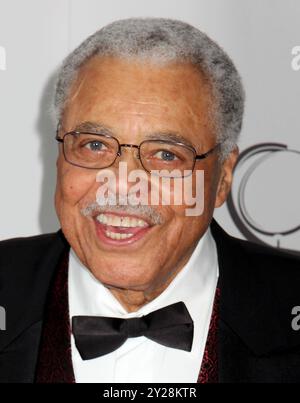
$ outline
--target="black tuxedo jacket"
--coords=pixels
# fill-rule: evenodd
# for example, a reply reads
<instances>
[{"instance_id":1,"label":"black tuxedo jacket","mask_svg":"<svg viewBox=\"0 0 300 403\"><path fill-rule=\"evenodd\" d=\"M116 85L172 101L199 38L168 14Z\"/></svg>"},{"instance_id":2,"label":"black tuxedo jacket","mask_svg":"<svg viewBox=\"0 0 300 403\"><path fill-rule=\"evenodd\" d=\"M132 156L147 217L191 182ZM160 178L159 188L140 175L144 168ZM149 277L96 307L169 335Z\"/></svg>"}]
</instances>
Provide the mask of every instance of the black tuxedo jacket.
<instances>
[{"instance_id":1,"label":"black tuxedo jacket","mask_svg":"<svg viewBox=\"0 0 300 403\"><path fill-rule=\"evenodd\" d=\"M241 240L230 236L213 220L211 224L211 230L217 246L219 265L220 310L218 328L218 374L219 382L293 382L300 383L300 332L292 328L292 308L300 305L300 259L286 252ZM6 309L6 331L0 330L0 382L34 382L46 299L48 290L60 257L69 247L61 231L52 234L8 240L0 242L0 305Z\"/></svg>"}]
</instances>

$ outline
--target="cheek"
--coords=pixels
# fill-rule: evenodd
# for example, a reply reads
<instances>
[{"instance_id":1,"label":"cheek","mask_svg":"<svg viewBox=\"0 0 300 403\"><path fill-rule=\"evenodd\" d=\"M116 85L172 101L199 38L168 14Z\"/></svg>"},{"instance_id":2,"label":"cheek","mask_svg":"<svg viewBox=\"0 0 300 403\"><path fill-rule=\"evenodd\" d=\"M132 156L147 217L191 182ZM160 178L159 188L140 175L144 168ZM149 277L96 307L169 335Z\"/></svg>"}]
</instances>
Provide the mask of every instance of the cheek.
<instances>
[{"instance_id":1,"label":"cheek","mask_svg":"<svg viewBox=\"0 0 300 403\"><path fill-rule=\"evenodd\" d=\"M173 185L170 192L172 200L175 200L176 195L180 195L182 202L181 204L174 203L171 207L173 216L185 226L190 234L196 231L197 232L209 222L214 209L215 201L217 196L218 182L218 175L219 177L217 166L210 164L212 165L202 170L194 171L193 175L184 179L181 185L177 188Z\"/></svg>"},{"instance_id":2,"label":"cheek","mask_svg":"<svg viewBox=\"0 0 300 403\"><path fill-rule=\"evenodd\" d=\"M193 247L197 241L205 231L207 227L207 216L188 217L181 206L174 206L172 209L172 218L170 221L168 226L164 228L164 231L161 237L164 241L162 248L156 247L155 259L157 260L161 257L160 261L166 265L165 258L169 259L170 256L176 256L177 259L181 259L189 254L192 246Z\"/></svg>"},{"instance_id":3,"label":"cheek","mask_svg":"<svg viewBox=\"0 0 300 403\"><path fill-rule=\"evenodd\" d=\"M86 170L80 168L74 167L70 165L63 164L58 166L57 182L56 193L56 201L59 205L59 203L67 204L70 206L75 206L82 201L92 192L91 190L95 186L96 182L95 178L96 178L95 174Z\"/></svg>"},{"instance_id":4,"label":"cheek","mask_svg":"<svg viewBox=\"0 0 300 403\"><path fill-rule=\"evenodd\" d=\"M170 205L175 215L179 217L194 215L200 215L200 214L205 206L206 199L211 192L210 189L211 185L208 178L205 176L204 171L199 170L194 172L193 175L185 178L181 178L174 180L169 188L164 188L165 194L168 197L163 197L162 199L171 201ZM194 213L190 212L194 210Z\"/></svg>"}]
</instances>

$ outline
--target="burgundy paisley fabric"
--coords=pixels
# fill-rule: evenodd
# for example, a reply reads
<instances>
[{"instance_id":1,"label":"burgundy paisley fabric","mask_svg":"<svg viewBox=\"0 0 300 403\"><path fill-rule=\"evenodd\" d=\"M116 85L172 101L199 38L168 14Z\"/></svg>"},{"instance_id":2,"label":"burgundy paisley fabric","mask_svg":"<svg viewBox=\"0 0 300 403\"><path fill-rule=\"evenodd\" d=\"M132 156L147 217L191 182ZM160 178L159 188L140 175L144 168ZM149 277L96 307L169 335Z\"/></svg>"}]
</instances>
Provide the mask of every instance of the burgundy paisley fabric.
<instances>
[{"instance_id":1,"label":"burgundy paisley fabric","mask_svg":"<svg viewBox=\"0 0 300 403\"><path fill-rule=\"evenodd\" d=\"M35 380L36 383L75 383L74 371L73 370L71 352L71 330L69 317L68 300L68 260L69 252L67 249L62 256L59 262L57 270L50 289L46 306L38 359ZM220 291L217 287L207 341L200 372L197 383L218 383L217 349L217 331L219 307Z\"/></svg>"},{"instance_id":2,"label":"burgundy paisley fabric","mask_svg":"<svg viewBox=\"0 0 300 403\"><path fill-rule=\"evenodd\" d=\"M55 277L51 286L45 311L44 322L39 350L39 354L36 372L35 383L75 383L71 354L71 332L68 307L68 268L69 250L63 253L59 262Z\"/></svg>"},{"instance_id":3,"label":"burgundy paisley fabric","mask_svg":"<svg viewBox=\"0 0 300 403\"><path fill-rule=\"evenodd\" d=\"M197 383L218 383L218 358L217 354L218 344L217 339L218 331L217 333L218 325L219 309L220 293L220 289L217 287L215 295L213 310L210 323L209 331L202 363L201 368L198 379Z\"/></svg>"}]
</instances>

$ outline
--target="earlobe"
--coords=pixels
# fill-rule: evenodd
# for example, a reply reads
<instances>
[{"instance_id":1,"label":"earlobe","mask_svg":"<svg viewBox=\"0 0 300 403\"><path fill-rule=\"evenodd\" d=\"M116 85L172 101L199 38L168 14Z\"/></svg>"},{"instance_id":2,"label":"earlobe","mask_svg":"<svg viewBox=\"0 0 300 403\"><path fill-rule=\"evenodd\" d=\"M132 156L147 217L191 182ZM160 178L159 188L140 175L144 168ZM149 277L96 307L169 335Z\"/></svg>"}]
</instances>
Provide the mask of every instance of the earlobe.
<instances>
[{"instance_id":1,"label":"earlobe","mask_svg":"<svg viewBox=\"0 0 300 403\"><path fill-rule=\"evenodd\" d=\"M225 177L226 177L226 174L222 174L221 178L219 182L216 196L215 207L216 208L220 207L224 202L226 200L227 194L227 185Z\"/></svg>"}]
</instances>

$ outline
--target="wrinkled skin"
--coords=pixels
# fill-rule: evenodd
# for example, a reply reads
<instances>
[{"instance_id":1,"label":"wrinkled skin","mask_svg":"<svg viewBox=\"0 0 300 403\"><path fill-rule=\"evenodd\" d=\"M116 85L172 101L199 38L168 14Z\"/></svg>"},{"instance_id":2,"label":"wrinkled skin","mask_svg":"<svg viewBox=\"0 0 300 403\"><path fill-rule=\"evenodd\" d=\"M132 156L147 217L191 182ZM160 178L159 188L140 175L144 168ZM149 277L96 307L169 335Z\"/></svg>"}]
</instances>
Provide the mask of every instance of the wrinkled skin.
<instances>
[{"instance_id":1,"label":"wrinkled skin","mask_svg":"<svg viewBox=\"0 0 300 403\"><path fill-rule=\"evenodd\" d=\"M185 213L186 205L154 206L163 218L163 224L153 226L143 238L127 246L109 247L101 242L96 235L94 221L89 217L84 217L79 211L94 199L99 184L95 180L97 171L76 167L65 161L60 144L57 168L56 209L64 234L79 258L98 280L108 287L115 296L128 311L134 311L160 294L186 263L197 243L208 227L215 207L221 206L226 199L232 182L232 172L239 151L235 149L223 163L219 162L217 152L212 153L209 157L196 163L195 169L203 169L205 178L204 211L200 217L188 217ZM121 143L138 144L150 134L158 132L177 132L195 147L197 154L206 152L216 144L214 123L209 109L212 99L209 84L195 68L186 64L171 64L163 66L119 59L94 57L82 67L76 81L73 83L62 121L63 130L60 134L74 129L83 122L100 122L111 129ZM141 168L140 163L134 156L130 149L126 148L110 169L117 172L119 161L127 161L128 171Z\"/></svg>"}]
</instances>

